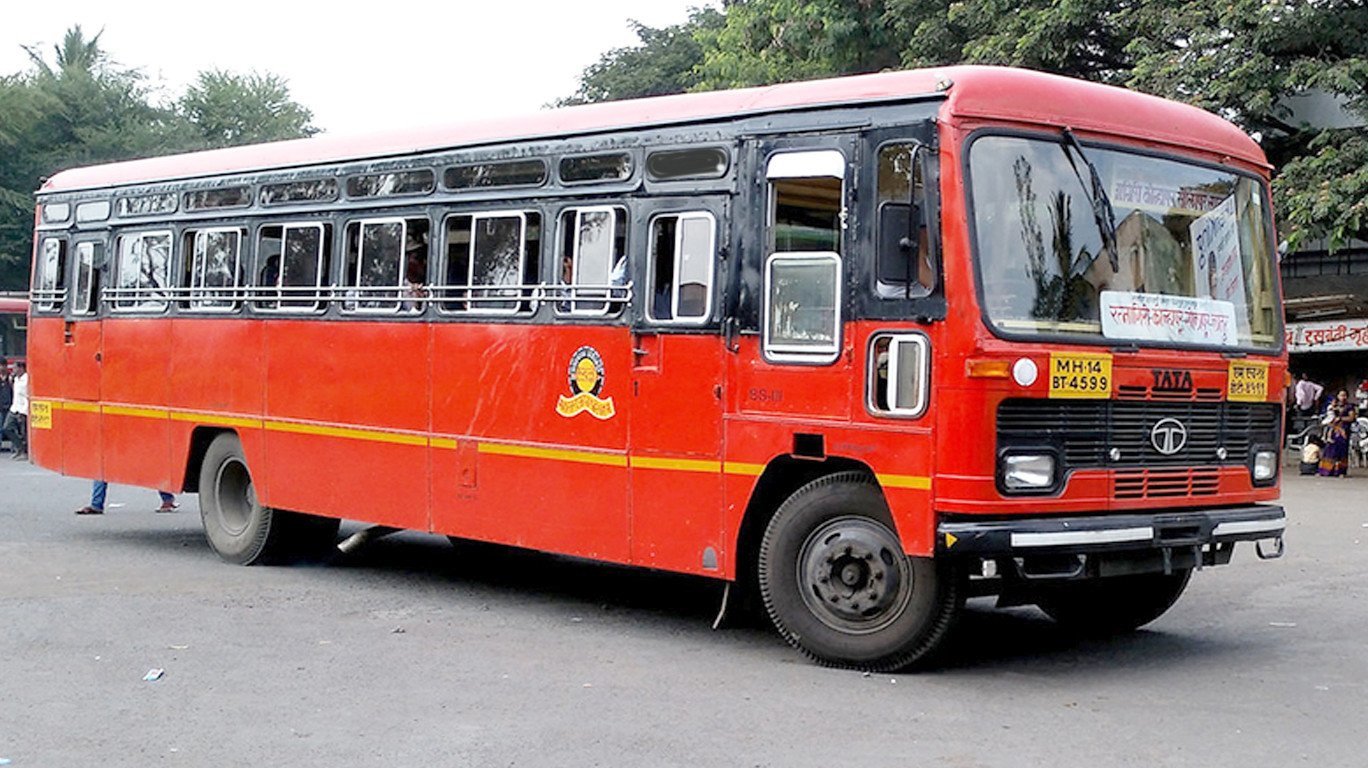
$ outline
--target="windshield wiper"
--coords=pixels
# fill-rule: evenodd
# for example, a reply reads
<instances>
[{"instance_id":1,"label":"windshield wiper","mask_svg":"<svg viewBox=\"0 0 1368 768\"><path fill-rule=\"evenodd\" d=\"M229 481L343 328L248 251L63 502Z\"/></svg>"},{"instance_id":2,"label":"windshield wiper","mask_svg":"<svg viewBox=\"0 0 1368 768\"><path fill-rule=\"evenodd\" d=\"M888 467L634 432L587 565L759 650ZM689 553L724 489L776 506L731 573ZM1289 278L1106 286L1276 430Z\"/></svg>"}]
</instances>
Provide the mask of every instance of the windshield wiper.
<instances>
[{"instance_id":1,"label":"windshield wiper","mask_svg":"<svg viewBox=\"0 0 1368 768\"><path fill-rule=\"evenodd\" d=\"M1096 167L1088 158L1082 147L1070 129L1066 127L1062 132L1061 144L1063 151L1088 198L1095 222L1102 239L1103 249L1107 254L1114 273L1120 271L1116 224L1112 205ZM1074 158L1075 153L1089 169L1090 183L1084 181Z\"/></svg>"}]
</instances>

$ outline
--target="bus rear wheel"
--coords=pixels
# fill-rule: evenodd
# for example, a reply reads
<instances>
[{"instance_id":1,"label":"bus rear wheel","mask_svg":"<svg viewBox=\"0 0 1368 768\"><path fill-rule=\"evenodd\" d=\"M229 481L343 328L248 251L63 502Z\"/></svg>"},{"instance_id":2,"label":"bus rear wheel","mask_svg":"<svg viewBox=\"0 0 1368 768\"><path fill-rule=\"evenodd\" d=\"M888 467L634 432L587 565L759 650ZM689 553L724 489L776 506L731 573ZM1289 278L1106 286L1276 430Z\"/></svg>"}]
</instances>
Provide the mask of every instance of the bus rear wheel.
<instances>
[{"instance_id":1,"label":"bus rear wheel","mask_svg":"<svg viewBox=\"0 0 1368 768\"><path fill-rule=\"evenodd\" d=\"M259 503L239 438L230 432L216 437L207 449L200 471L199 489L201 514L207 541L213 550L225 561L245 565L294 557L316 557L328 552L336 540L340 520L294 513L265 506Z\"/></svg>"},{"instance_id":2,"label":"bus rear wheel","mask_svg":"<svg viewBox=\"0 0 1368 768\"><path fill-rule=\"evenodd\" d=\"M824 665L878 671L893 671L929 661L947 637L963 605L963 588L955 568L928 558L909 558L903 551L882 492L868 474L849 472L825 476L802 487L785 501L768 524L759 549L758 578L763 603L776 629L789 643L810 658Z\"/></svg>"},{"instance_id":3,"label":"bus rear wheel","mask_svg":"<svg viewBox=\"0 0 1368 768\"><path fill-rule=\"evenodd\" d=\"M1191 569L1179 569L1170 574L1157 573L1099 578L1052 588L1042 593L1037 600L1038 607L1063 628L1076 634L1089 635L1110 635L1131 632L1157 619L1175 604L1188 584L1191 574Z\"/></svg>"}]
</instances>

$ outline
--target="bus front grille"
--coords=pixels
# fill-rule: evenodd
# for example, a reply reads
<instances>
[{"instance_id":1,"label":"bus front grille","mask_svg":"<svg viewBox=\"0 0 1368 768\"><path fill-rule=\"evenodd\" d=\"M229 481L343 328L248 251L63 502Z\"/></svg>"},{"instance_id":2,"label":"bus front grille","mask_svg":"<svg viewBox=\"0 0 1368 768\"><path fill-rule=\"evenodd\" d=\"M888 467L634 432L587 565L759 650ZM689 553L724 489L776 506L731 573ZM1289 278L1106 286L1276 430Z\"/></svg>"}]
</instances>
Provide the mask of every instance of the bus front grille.
<instances>
[{"instance_id":1,"label":"bus front grille","mask_svg":"<svg viewBox=\"0 0 1368 768\"><path fill-rule=\"evenodd\" d=\"M1011 399L1001 402L997 414L997 449L1052 447L1060 455L1064 469L1121 468L1147 469L1247 465L1255 445L1278 447L1281 413L1276 403L1242 403L1202 400L1061 400ZM1169 453L1160 452L1163 441L1155 437L1156 424L1174 421L1181 425L1184 435L1180 448Z\"/></svg>"}]
</instances>

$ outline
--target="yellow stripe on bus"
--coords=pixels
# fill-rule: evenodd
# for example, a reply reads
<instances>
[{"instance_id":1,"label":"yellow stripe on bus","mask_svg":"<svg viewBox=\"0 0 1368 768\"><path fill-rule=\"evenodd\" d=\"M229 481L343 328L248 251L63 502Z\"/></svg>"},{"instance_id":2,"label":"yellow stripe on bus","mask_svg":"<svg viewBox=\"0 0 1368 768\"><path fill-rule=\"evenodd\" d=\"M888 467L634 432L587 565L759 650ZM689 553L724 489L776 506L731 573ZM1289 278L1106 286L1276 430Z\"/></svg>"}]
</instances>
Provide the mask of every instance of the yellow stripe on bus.
<instances>
[{"instance_id":1,"label":"yellow stripe on bus","mask_svg":"<svg viewBox=\"0 0 1368 768\"><path fill-rule=\"evenodd\" d=\"M931 477L921 476L878 473L875 477L883 487L922 490L929 490L931 485Z\"/></svg>"},{"instance_id":2,"label":"yellow stripe on bus","mask_svg":"<svg viewBox=\"0 0 1368 768\"><path fill-rule=\"evenodd\" d=\"M760 464L726 461L723 470L725 474L745 476L760 476L765 469L765 465Z\"/></svg>"},{"instance_id":3,"label":"yellow stripe on bus","mask_svg":"<svg viewBox=\"0 0 1368 768\"><path fill-rule=\"evenodd\" d=\"M722 462L714 460L681 459L640 456L629 456L630 466L634 468L713 473L719 473L722 469Z\"/></svg>"},{"instance_id":4,"label":"yellow stripe on bus","mask_svg":"<svg viewBox=\"0 0 1368 768\"><path fill-rule=\"evenodd\" d=\"M373 441L393 444L456 450L460 441L455 438L288 421L266 420L249 417L120 405L103 405L86 401L52 400L53 409L125 416L162 419L246 428L265 429L277 432ZM617 453L478 441L478 453L590 464L615 467L703 473L721 473L734 476L759 477L767 465L756 463L631 455ZM931 478L926 476L880 473L875 477L886 488L930 490Z\"/></svg>"},{"instance_id":5,"label":"yellow stripe on bus","mask_svg":"<svg viewBox=\"0 0 1368 768\"><path fill-rule=\"evenodd\" d=\"M263 420L246 417L230 416L217 414L173 411L169 414L172 420L196 423L259 429L263 427Z\"/></svg>"},{"instance_id":6,"label":"yellow stripe on bus","mask_svg":"<svg viewBox=\"0 0 1368 768\"><path fill-rule=\"evenodd\" d=\"M127 416L157 419L165 419L169 417L169 411L162 409L117 405L103 405L101 409L105 415Z\"/></svg>"},{"instance_id":7,"label":"yellow stripe on bus","mask_svg":"<svg viewBox=\"0 0 1368 768\"><path fill-rule=\"evenodd\" d=\"M530 458L549 459L621 467L627 467L627 456L622 454L613 454L563 449L497 443L479 442L478 447L479 453Z\"/></svg>"},{"instance_id":8,"label":"yellow stripe on bus","mask_svg":"<svg viewBox=\"0 0 1368 768\"><path fill-rule=\"evenodd\" d=\"M338 427L296 422L265 421L266 430L290 433L376 441L394 444L426 447L428 442L427 436L342 427Z\"/></svg>"}]
</instances>

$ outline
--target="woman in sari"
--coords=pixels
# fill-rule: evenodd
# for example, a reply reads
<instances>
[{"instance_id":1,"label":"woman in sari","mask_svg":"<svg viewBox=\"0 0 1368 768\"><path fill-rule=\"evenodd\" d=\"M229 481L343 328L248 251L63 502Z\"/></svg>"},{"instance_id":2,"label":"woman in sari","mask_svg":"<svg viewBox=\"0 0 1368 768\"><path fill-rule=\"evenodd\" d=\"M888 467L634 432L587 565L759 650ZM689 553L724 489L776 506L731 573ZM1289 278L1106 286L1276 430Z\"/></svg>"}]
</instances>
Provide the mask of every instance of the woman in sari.
<instances>
[{"instance_id":1,"label":"woman in sari","mask_svg":"<svg viewBox=\"0 0 1368 768\"><path fill-rule=\"evenodd\" d=\"M1349 445L1351 430L1357 418L1357 410L1348 397L1347 391L1340 390L1326 412L1330 420L1326 428L1326 436L1325 445L1322 451L1318 474L1322 476L1346 476L1348 467Z\"/></svg>"}]
</instances>

